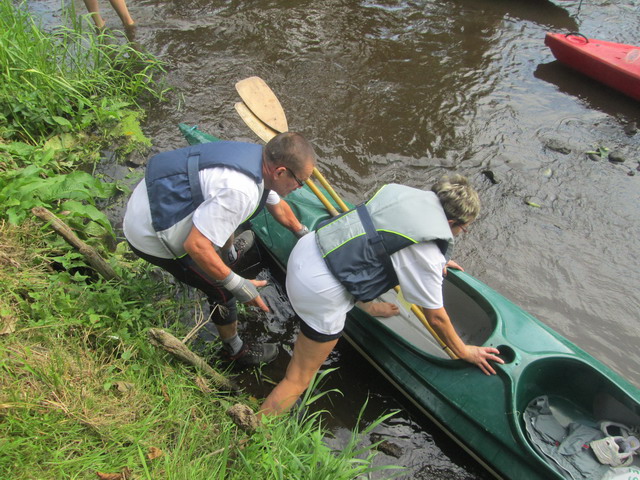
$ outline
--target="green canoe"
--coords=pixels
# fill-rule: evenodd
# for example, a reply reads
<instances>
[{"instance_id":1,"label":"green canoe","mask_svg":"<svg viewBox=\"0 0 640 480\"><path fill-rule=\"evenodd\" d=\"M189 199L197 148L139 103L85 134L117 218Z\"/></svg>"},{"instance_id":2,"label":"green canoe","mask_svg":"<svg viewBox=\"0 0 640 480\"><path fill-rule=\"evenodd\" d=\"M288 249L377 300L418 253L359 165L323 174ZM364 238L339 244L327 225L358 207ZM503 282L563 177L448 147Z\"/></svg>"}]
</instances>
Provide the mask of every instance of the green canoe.
<instances>
[{"instance_id":1,"label":"green canoe","mask_svg":"<svg viewBox=\"0 0 640 480\"><path fill-rule=\"evenodd\" d=\"M444 284L445 306L460 336L466 343L497 347L506 364L496 365L497 375L487 377L478 368L460 360L451 360L407 307L401 296L392 291L385 293L384 300L399 304L401 315L388 319L373 318L356 307L349 313L344 337L425 414L498 478L518 480L543 480L572 478L533 446L528 436L523 413L534 399L546 395L554 418L564 427L571 423L598 428L601 421L615 421L637 429L640 425L640 390L575 345L469 274L450 269ZM252 228L263 246L284 269L296 238L264 211L252 221ZM330 216L314 194L305 186L285 198L300 220L311 229ZM181 129L190 144L219 140L181 123ZM596 480L602 478L601 471L597 477L574 477ZM633 467L639 466L640 462L635 460Z\"/></svg>"}]
</instances>

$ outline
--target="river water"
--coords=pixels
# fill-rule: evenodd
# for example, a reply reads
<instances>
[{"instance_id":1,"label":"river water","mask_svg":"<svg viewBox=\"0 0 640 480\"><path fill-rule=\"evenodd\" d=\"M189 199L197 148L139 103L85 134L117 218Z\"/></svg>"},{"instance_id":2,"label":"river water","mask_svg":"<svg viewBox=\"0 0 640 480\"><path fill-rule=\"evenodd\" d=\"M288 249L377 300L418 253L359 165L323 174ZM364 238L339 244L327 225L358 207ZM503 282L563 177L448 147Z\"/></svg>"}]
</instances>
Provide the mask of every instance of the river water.
<instances>
[{"instance_id":1,"label":"river water","mask_svg":"<svg viewBox=\"0 0 640 480\"><path fill-rule=\"evenodd\" d=\"M203 131L235 140L258 141L235 113L235 81L254 75L262 76L277 94L287 114L291 130L301 131L313 142L321 159L319 168L345 200L358 203L388 181L426 188L440 175L454 171L468 176L479 190L483 205L482 215L457 245L455 259L468 271L633 382L640 386L640 330L638 326L640 274L640 136L634 125L640 122L640 104L559 65L543 42L545 32L578 31L589 37L640 45L640 0L535 1L531 0L427 0L224 1L204 0L181 1L142 0L128 3L137 25L136 42L168 63L167 81L176 88L168 103L152 105L144 131L154 140L154 152L186 145L175 125L180 122L198 125ZM342 439L368 393L372 397L366 418L399 407L403 412L377 430L405 450L400 458L384 455L377 462L408 466L407 478L462 479L489 478L485 472L397 394L344 342L331 357L330 365L340 367L333 381L346 395L332 399L336 436ZM590 158L584 153L600 147L621 152L627 159L622 164ZM42 15L56 14L58 0L29 2ZM101 3L109 27L120 28L119 21L107 2ZM269 330L286 345L293 337L290 327ZM85 11L82 2L75 0L78 12Z\"/></svg>"}]
</instances>

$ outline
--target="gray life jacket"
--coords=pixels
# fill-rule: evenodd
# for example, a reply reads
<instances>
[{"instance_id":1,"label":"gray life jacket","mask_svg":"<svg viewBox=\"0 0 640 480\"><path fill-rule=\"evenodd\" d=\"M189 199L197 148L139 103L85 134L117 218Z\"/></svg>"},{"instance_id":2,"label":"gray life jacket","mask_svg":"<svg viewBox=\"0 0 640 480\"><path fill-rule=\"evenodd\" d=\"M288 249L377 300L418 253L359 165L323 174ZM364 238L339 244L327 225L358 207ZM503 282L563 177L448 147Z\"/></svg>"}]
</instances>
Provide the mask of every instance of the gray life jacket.
<instances>
[{"instance_id":1,"label":"gray life jacket","mask_svg":"<svg viewBox=\"0 0 640 480\"><path fill-rule=\"evenodd\" d=\"M174 245L175 230L190 231L190 219L192 214L204 200L199 178L199 171L214 167L225 167L234 169L250 177L260 187L263 181L262 174L262 146L256 144L228 141L219 141L195 145L154 155L148 162L145 175L145 179L150 206L153 227L158 237L175 256L183 255L182 247ZM259 203L253 213L244 222L256 215L266 202L269 190L265 190Z\"/></svg>"},{"instance_id":2,"label":"gray life jacket","mask_svg":"<svg viewBox=\"0 0 640 480\"><path fill-rule=\"evenodd\" d=\"M370 301L399 284L390 257L394 253L415 243L435 242L448 260L454 242L450 227L443 209L436 194L397 184L390 184L383 187L367 202L351 210L320 225L317 230L316 237L320 251L331 272L356 299L362 301Z\"/></svg>"}]
</instances>

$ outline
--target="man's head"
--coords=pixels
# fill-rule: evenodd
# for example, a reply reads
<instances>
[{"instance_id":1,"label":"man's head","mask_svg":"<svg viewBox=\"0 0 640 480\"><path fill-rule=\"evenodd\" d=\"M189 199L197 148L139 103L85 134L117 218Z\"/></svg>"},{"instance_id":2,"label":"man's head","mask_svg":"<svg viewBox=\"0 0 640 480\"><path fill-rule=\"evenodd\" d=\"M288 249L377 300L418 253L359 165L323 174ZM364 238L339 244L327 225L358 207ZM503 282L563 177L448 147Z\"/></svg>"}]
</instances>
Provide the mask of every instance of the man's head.
<instances>
[{"instance_id":1,"label":"man's head","mask_svg":"<svg viewBox=\"0 0 640 480\"><path fill-rule=\"evenodd\" d=\"M479 213L480 209L480 202L479 197L476 191L469 183L466 177L457 174L455 175L442 177L439 181L434 184L431 189L438 197L453 230L456 226L458 231L463 231L468 224L475 220Z\"/></svg>"},{"instance_id":2,"label":"man's head","mask_svg":"<svg viewBox=\"0 0 640 480\"><path fill-rule=\"evenodd\" d=\"M301 134L293 132L285 132L277 135L266 144L264 151L263 171L265 180L265 188L273 190L281 196L285 196L292 191L300 187L312 174L316 161L316 157L313 147Z\"/></svg>"}]
</instances>

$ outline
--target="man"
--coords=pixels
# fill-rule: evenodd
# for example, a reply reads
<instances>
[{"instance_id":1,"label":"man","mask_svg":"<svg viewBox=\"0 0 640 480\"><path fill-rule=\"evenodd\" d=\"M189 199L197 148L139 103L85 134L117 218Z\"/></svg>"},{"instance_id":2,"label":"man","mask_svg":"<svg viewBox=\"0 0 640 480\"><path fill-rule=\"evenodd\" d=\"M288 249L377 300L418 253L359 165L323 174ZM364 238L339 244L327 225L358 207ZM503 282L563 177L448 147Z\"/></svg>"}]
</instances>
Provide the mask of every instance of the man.
<instances>
[{"instance_id":1,"label":"man","mask_svg":"<svg viewBox=\"0 0 640 480\"><path fill-rule=\"evenodd\" d=\"M254 216L265 205L273 217L299 238L309 231L299 221L287 203L280 199L301 186L311 176L315 163L315 154L312 146L302 135L290 132L277 135L263 147L255 144L226 141L207 143L158 154L149 159L144 179L135 189L128 203L123 225L124 233L135 254L169 272L179 281L199 289L207 295L212 311L212 318L230 359L240 366L251 366L272 361L278 355L275 343L251 345L242 341L237 332L236 300L269 311L256 288L265 285L266 281L248 280L235 273L232 269L239 255L234 247L233 234L240 225ZM252 242L252 237L245 237L243 242L245 247Z\"/></svg>"},{"instance_id":2,"label":"man","mask_svg":"<svg viewBox=\"0 0 640 480\"><path fill-rule=\"evenodd\" d=\"M457 175L437 182L429 192L399 185L386 185L370 200L357 208L328 221L296 244L288 260L286 285L288 295L294 309L301 320L301 327L285 377L266 398L260 410L261 414L277 414L290 408L304 391L341 336L347 314L357 301L367 303L399 283L406 300L420 306L427 320L438 335L458 357L477 366L487 375L496 373L489 361L503 363L496 348L466 345L457 334L443 305L442 291L443 273L449 261L454 237L465 231L478 214L480 205L477 193L462 176Z\"/></svg>"}]
</instances>

